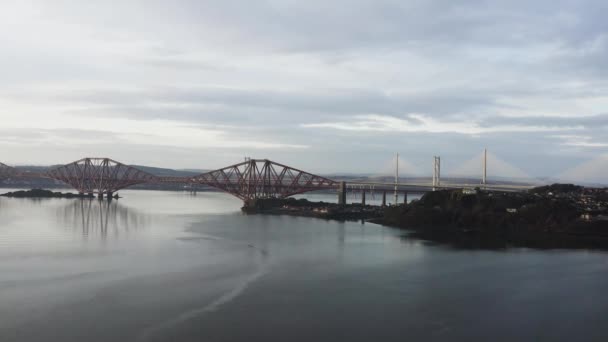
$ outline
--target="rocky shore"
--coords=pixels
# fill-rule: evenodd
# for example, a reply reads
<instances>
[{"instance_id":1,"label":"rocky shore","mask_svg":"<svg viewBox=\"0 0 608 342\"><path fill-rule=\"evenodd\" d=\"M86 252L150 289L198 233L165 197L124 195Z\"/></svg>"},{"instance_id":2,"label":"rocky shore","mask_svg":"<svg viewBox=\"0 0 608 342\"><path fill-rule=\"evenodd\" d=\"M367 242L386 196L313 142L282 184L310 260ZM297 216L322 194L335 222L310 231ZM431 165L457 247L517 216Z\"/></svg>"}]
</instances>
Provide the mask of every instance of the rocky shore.
<instances>
[{"instance_id":1,"label":"rocky shore","mask_svg":"<svg viewBox=\"0 0 608 342\"><path fill-rule=\"evenodd\" d=\"M288 198L286 199L261 199L255 200L248 205L242 208L243 212L254 214L263 214L286 215L312 217L345 221L350 221L367 220L375 218L382 218L384 214L384 208L377 206L354 204L343 206L334 203L318 202L312 202L305 199L300 199Z\"/></svg>"}]
</instances>

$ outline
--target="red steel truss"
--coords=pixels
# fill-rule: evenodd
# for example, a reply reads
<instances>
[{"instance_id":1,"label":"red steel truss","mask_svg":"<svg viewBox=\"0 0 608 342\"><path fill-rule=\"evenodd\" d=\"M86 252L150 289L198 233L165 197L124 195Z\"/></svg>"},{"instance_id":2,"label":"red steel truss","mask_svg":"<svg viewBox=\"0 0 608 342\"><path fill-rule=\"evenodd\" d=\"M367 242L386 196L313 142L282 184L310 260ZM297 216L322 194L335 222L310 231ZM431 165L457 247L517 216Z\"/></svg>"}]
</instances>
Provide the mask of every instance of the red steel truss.
<instances>
[{"instance_id":1,"label":"red steel truss","mask_svg":"<svg viewBox=\"0 0 608 342\"><path fill-rule=\"evenodd\" d=\"M22 173L15 169L0 163L0 179L15 177L42 177L54 179L66 183L82 193L110 194L132 185L144 183L174 183L203 185L217 188L233 195L245 201L260 198L283 198L300 193L319 190L336 189L338 182L281 164L264 159L254 159L213 171L207 172L194 177L158 177L138 169L107 158L84 158L69 164L55 168L43 174Z\"/></svg>"},{"instance_id":2,"label":"red steel truss","mask_svg":"<svg viewBox=\"0 0 608 342\"><path fill-rule=\"evenodd\" d=\"M247 161L196 176L191 179L192 183L215 187L231 194L247 202L252 199L263 198L283 198L304 192L337 188L338 182L281 164L264 159L252 159Z\"/></svg>"},{"instance_id":3,"label":"red steel truss","mask_svg":"<svg viewBox=\"0 0 608 342\"><path fill-rule=\"evenodd\" d=\"M132 185L156 181L158 177L107 158L85 158L74 162L51 170L46 173L48 177L61 181L70 185L82 193L96 193L101 194L114 192Z\"/></svg>"},{"instance_id":4,"label":"red steel truss","mask_svg":"<svg viewBox=\"0 0 608 342\"><path fill-rule=\"evenodd\" d=\"M5 164L1 163L0 164L0 179L6 179L15 177L19 175L20 174L18 170Z\"/></svg>"}]
</instances>

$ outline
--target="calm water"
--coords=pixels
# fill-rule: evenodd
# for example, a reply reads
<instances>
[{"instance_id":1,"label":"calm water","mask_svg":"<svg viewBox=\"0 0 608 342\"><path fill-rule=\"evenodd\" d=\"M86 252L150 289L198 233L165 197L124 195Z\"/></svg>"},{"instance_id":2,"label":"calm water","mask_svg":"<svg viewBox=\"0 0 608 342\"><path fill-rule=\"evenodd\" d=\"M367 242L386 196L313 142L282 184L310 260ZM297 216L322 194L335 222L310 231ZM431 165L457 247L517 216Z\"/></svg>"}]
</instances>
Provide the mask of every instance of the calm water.
<instances>
[{"instance_id":1,"label":"calm water","mask_svg":"<svg viewBox=\"0 0 608 342\"><path fill-rule=\"evenodd\" d=\"M0 198L0 341L421 341L608 340L608 253L587 251L487 250L460 250L409 238L401 231L370 224L332 222L308 218L269 216L244 216L239 212L240 202L225 194L203 193L193 196L184 193L141 191L121 191L122 200L110 202L59 199L37 200Z\"/></svg>"}]
</instances>

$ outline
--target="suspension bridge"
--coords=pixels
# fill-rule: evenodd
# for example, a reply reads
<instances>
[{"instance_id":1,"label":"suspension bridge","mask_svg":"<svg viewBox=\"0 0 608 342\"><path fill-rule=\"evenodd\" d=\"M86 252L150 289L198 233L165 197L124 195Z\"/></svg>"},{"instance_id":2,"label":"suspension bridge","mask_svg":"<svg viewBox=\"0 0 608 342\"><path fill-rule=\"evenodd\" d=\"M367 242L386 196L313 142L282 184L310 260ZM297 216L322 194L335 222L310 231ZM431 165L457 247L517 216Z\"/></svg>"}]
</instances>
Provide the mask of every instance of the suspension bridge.
<instances>
[{"instance_id":1,"label":"suspension bridge","mask_svg":"<svg viewBox=\"0 0 608 342\"><path fill-rule=\"evenodd\" d=\"M528 185L500 184L491 184L487 182L487 158L484 153L483 166L483 177L480 183L442 183L441 174L440 157L434 157L432 182L404 182L400 180L398 172L399 158L396 159L395 177L393 182L350 179L351 180L334 180L266 159L251 159L219 169L187 177L160 177L109 158L85 158L41 172L29 172L0 163L0 181L8 179L46 178L61 182L74 188L81 194L96 195L100 198L112 198L117 191L139 184L182 184L192 186L209 186L228 193L248 203L252 200L266 198L283 198L307 192L336 190L340 203L346 203L346 192L360 193L365 202L365 192L382 192L385 204L387 192L392 192L395 198L394 203L398 201L398 194L404 194L407 202L407 192L420 193L444 189L470 189L480 187L496 191L522 191L532 187Z\"/></svg>"}]
</instances>

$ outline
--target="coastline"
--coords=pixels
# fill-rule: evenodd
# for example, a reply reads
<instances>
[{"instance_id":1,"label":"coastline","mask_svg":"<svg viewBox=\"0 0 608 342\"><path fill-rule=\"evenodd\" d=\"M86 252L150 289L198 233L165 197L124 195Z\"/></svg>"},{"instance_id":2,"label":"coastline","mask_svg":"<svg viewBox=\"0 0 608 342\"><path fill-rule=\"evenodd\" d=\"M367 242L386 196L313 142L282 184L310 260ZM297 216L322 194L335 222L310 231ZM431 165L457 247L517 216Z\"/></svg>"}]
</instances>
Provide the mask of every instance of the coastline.
<instances>
[{"instance_id":1,"label":"coastline","mask_svg":"<svg viewBox=\"0 0 608 342\"><path fill-rule=\"evenodd\" d=\"M465 229L457 227L435 226L418 227L414 226L400 226L388 223L382 219L372 219L368 222L383 226L402 230L407 233L409 237L463 249L495 249L518 248L553 249L589 249L608 250L608 236L594 235L577 235L568 233L552 232L553 233L524 231L513 233L485 232L473 229Z\"/></svg>"},{"instance_id":2,"label":"coastline","mask_svg":"<svg viewBox=\"0 0 608 342\"><path fill-rule=\"evenodd\" d=\"M281 216L306 217L337 221L363 221L385 227L402 230L408 237L464 249L495 249L518 248L555 249L589 249L608 250L608 236L588 235L576 235L568 233L525 232L513 233L484 232L474 229L466 229L453 226L407 226L391 224L382 217L364 218L357 218L325 215L307 211L286 211L278 208L265 210L254 213L248 212L250 214Z\"/></svg>"},{"instance_id":3,"label":"coastline","mask_svg":"<svg viewBox=\"0 0 608 342\"><path fill-rule=\"evenodd\" d=\"M300 199L288 198L286 199L265 199L255 200L247 205L242 207L242 211L247 214L282 215L320 218L322 219L342 221L357 221L383 217L384 211L382 207L369 205L353 204L342 206L334 203L320 202L312 202L305 199Z\"/></svg>"},{"instance_id":4,"label":"coastline","mask_svg":"<svg viewBox=\"0 0 608 342\"><path fill-rule=\"evenodd\" d=\"M608 249L608 189L591 189L561 184L532 189L529 193L504 193L475 190L446 190L430 192L406 205L388 206L353 204L342 205L324 202L312 202L305 199L259 199L250 202L241 209L245 214L281 215L307 217L340 221L363 221L403 230L410 237L462 247L481 248L529 247L536 248L579 248ZM14 198L42 198L93 199L93 195L56 192L38 189L9 192L0 196Z\"/></svg>"},{"instance_id":5,"label":"coastline","mask_svg":"<svg viewBox=\"0 0 608 342\"><path fill-rule=\"evenodd\" d=\"M406 205L390 206L364 206L360 204L352 204L341 206L337 204L290 199L259 200L243 208L244 213L257 214L282 215L310 217L344 221L362 220L372 223L403 230L411 237L455 246L473 248L506 248L511 247L608 249L607 189L587 189L565 185L555 185L536 189L528 193L501 193L478 191L445 190L428 193L419 200Z\"/></svg>"}]
</instances>

